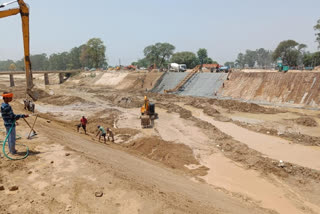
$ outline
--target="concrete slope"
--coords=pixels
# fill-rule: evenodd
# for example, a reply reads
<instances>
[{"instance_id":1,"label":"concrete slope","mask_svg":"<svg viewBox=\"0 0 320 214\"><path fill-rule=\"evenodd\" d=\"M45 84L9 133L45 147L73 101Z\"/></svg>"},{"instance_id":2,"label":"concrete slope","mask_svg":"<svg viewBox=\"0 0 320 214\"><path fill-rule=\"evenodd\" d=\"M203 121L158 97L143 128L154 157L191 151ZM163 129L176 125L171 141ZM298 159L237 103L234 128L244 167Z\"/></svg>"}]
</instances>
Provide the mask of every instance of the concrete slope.
<instances>
[{"instance_id":1,"label":"concrete slope","mask_svg":"<svg viewBox=\"0 0 320 214\"><path fill-rule=\"evenodd\" d=\"M164 90L167 90L175 88L188 74L187 72L180 73L172 72L166 72L159 81L159 83L153 88L152 92L160 93L164 93Z\"/></svg>"},{"instance_id":2,"label":"concrete slope","mask_svg":"<svg viewBox=\"0 0 320 214\"><path fill-rule=\"evenodd\" d=\"M225 81L225 86L221 92L222 96L237 99L241 99L253 101L259 101L263 103L287 104L299 106L303 107L304 106L319 107L320 101L320 73L311 72L289 73L280 73L276 72L272 73L260 72L254 73L232 73L230 76L230 80Z\"/></svg>"},{"instance_id":3,"label":"concrete slope","mask_svg":"<svg viewBox=\"0 0 320 214\"><path fill-rule=\"evenodd\" d=\"M224 73L197 73L183 86L181 91L177 93L182 95L197 96L207 97L211 97L215 96L214 93L220 91L218 90L222 87L223 83L226 79L228 74Z\"/></svg>"}]
</instances>

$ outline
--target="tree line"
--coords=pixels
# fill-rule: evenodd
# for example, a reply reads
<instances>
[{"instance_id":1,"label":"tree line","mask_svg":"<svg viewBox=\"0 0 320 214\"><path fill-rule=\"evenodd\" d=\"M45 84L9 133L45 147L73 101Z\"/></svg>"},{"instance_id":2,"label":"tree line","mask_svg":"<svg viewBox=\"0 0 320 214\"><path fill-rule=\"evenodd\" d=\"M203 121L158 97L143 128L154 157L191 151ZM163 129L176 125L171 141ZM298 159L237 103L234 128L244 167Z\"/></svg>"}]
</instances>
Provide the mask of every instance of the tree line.
<instances>
[{"instance_id":1,"label":"tree line","mask_svg":"<svg viewBox=\"0 0 320 214\"><path fill-rule=\"evenodd\" d=\"M45 53L41 54L31 55L30 58L32 65L32 70L38 70L42 71L51 70L69 70L85 68L85 67L92 68L105 68L108 66L105 55L106 47L103 43L101 39L97 38L92 38L84 44L77 47L72 48L69 52L55 53L48 56ZM15 61L11 60L0 61L0 71L16 70L19 71L24 70L24 59Z\"/></svg>"},{"instance_id":2,"label":"tree line","mask_svg":"<svg viewBox=\"0 0 320 214\"><path fill-rule=\"evenodd\" d=\"M226 66L241 68L249 67L267 68L275 67L277 59L281 57L283 64L292 67L314 67L320 65L320 52L311 53L306 50L307 46L299 43L293 40L286 40L279 43L275 50L268 50L261 48L254 50L248 50L244 53L239 53L235 62L225 62ZM32 70L63 70L82 69L86 67L91 68L107 68L108 65L105 54L107 48L99 38L92 38L85 44L72 48L69 52L55 53L48 56L44 53L30 56L32 64ZM145 47L143 51L145 57L131 64L139 67L143 67L147 68L155 64L159 68L167 68L169 63L187 64L187 68L194 68L196 65L217 63L208 56L207 49L201 48L195 53L189 51L175 52L175 46L168 43L158 43ZM24 59L14 61L12 60L0 61L0 71L15 70L24 70ZM318 47L320 50L320 18L314 27Z\"/></svg>"},{"instance_id":3,"label":"tree line","mask_svg":"<svg viewBox=\"0 0 320 214\"><path fill-rule=\"evenodd\" d=\"M316 52L312 53L306 51L307 46L304 44L300 44L293 40L286 40L279 43L277 47L274 51L266 50L262 48L255 50L248 50L244 53L239 53L235 62L226 62L225 65L232 67L243 68L247 67L251 68L255 67L262 68L268 68L275 67L277 59L280 58L282 59L284 65L289 65L287 66L298 68L311 67L315 67L320 65L320 52ZM314 28L316 32L316 42L318 43L318 47L320 50L320 18Z\"/></svg>"},{"instance_id":4,"label":"tree line","mask_svg":"<svg viewBox=\"0 0 320 214\"><path fill-rule=\"evenodd\" d=\"M196 65L218 63L211 59L208 55L207 49L201 47L197 52L197 54L189 51L178 52L174 53L175 48L176 47L169 43L156 43L156 44L145 47L143 52L145 57L136 61L131 63L131 64L141 68L142 67L147 68L155 64L159 68L167 68L169 63L186 64L187 68L194 68Z\"/></svg>"}]
</instances>

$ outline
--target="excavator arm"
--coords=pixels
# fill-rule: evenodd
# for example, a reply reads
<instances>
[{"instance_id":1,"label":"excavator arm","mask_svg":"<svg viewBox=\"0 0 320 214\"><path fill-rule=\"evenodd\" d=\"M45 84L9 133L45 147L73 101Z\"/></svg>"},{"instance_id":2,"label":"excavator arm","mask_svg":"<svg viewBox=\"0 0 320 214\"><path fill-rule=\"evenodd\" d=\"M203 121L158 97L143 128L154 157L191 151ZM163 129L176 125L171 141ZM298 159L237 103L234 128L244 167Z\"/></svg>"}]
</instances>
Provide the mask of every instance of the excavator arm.
<instances>
[{"instance_id":1,"label":"excavator arm","mask_svg":"<svg viewBox=\"0 0 320 214\"><path fill-rule=\"evenodd\" d=\"M25 64L26 80L27 87L26 91L29 96L34 100L36 100L36 96L31 91L34 85L33 84L33 80L31 68L30 53L30 47L29 26L29 8L26 3L22 0L17 0L18 4L19 4L19 8L10 9L8 10L0 11L0 18L2 18L14 15L20 13L22 21L23 42L24 44L24 60ZM1 6L0 4L0 8L5 6L6 4L2 4ZM17 1L13 1L8 3L7 4L11 4Z\"/></svg>"}]
</instances>

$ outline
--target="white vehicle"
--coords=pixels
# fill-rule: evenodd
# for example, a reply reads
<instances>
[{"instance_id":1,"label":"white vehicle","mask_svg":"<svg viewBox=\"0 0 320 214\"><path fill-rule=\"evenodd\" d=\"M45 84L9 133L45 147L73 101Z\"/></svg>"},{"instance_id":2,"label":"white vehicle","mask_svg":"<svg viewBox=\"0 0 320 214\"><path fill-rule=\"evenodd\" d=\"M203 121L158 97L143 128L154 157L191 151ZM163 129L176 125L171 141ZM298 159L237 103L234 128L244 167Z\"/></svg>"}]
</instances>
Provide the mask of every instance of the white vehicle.
<instances>
[{"instance_id":1,"label":"white vehicle","mask_svg":"<svg viewBox=\"0 0 320 214\"><path fill-rule=\"evenodd\" d=\"M179 72L185 72L187 69L186 65L184 64L170 63L169 65L169 69L170 71Z\"/></svg>"}]
</instances>

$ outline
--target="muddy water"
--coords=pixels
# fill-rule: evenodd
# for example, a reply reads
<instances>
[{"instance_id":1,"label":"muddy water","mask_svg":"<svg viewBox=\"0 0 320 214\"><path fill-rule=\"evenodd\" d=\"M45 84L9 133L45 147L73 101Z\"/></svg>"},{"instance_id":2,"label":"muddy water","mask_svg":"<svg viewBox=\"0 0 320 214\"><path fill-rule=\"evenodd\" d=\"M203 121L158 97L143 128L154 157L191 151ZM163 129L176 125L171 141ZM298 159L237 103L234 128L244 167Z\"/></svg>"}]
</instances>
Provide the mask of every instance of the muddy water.
<instances>
[{"instance_id":1,"label":"muddy water","mask_svg":"<svg viewBox=\"0 0 320 214\"><path fill-rule=\"evenodd\" d=\"M210 170L207 176L203 177L207 182L207 183L224 188L232 192L236 193L240 193L247 196L251 199L258 203L263 207L274 210L280 213L303 213L303 211L299 210L297 206L293 201L300 197L298 195L291 192L286 188L288 187L283 187L280 182L276 182L276 185L270 181L264 178L260 177L258 173L252 170L245 170L237 165L231 161L226 159L222 154L215 154L210 157L206 160Z\"/></svg>"},{"instance_id":2,"label":"muddy water","mask_svg":"<svg viewBox=\"0 0 320 214\"><path fill-rule=\"evenodd\" d=\"M246 170L221 154L216 148L216 144L209 139L202 131L191 122L184 119L180 118L178 114L172 113L167 113L164 109L156 108L160 118L155 122L155 127L152 129L142 129L144 135L159 135L162 139L179 143L184 143L192 148L196 157L197 157L201 164L206 166L210 169L207 176L202 177L208 184L225 189L231 192L250 198L264 208L275 210L280 213L303 213L298 207L302 205L295 201L306 201L299 198L299 195L291 192L288 187L284 188L280 182L273 182L262 177L256 172L252 170ZM124 128L135 128L140 129L139 113L139 109L130 109L123 113L116 126ZM197 168L198 166L189 165L188 168Z\"/></svg>"},{"instance_id":3,"label":"muddy water","mask_svg":"<svg viewBox=\"0 0 320 214\"><path fill-rule=\"evenodd\" d=\"M291 112L282 113L276 114L259 114L239 112L231 113L233 114L227 113L223 113L223 115L237 121L253 124L262 124L266 127L273 128L279 130L287 130L291 132L299 133L316 137L320 137L320 126L315 127L308 127L296 124L295 122L288 120L297 119L302 117L294 112L300 113L304 113L302 114L312 117L320 125L320 119L317 115L320 113L317 111L297 109L290 109Z\"/></svg>"},{"instance_id":4,"label":"muddy water","mask_svg":"<svg viewBox=\"0 0 320 214\"><path fill-rule=\"evenodd\" d=\"M206 115L199 109L193 107L187 106L186 108L196 113L194 115L200 119L208 122L214 125L220 130L225 133L233 137L234 139L246 144L251 148L256 150L264 154L273 159L289 162L306 167L318 170L320 170L320 148L318 147L298 145L299 144L293 144L286 140L276 137L254 132L236 125L230 122L222 122L214 120L213 118Z\"/></svg>"}]
</instances>

